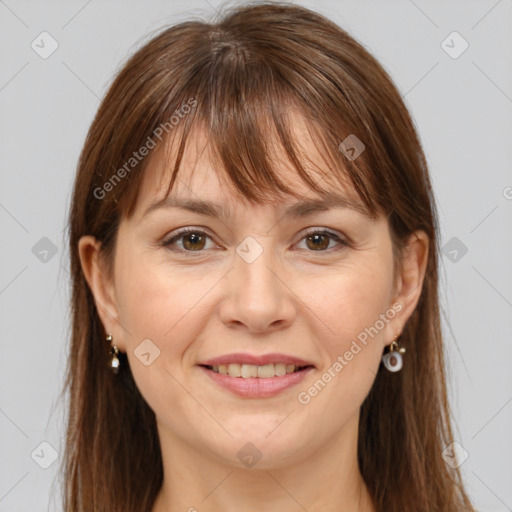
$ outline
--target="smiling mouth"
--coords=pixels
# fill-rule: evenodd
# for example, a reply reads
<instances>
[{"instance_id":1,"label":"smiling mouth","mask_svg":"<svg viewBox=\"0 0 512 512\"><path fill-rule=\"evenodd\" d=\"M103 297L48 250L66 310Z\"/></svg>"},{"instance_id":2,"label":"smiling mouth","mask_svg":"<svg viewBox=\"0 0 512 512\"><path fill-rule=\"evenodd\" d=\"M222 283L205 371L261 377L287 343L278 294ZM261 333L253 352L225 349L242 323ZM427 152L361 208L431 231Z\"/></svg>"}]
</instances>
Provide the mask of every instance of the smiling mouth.
<instances>
[{"instance_id":1,"label":"smiling mouth","mask_svg":"<svg viewBox=\"0 0 512 512\"><path fill-rule=\"evenodd\" d=\"M261 366L248 364L243 364L231 363L233 364L219 365L200 365L211 371L235 378L267 378L282 377L288 374L297 373L313 367L311 365L305 366L296 366L292 364L277 363L275 364L269 364Z\"/></svg>"}]
</instances>

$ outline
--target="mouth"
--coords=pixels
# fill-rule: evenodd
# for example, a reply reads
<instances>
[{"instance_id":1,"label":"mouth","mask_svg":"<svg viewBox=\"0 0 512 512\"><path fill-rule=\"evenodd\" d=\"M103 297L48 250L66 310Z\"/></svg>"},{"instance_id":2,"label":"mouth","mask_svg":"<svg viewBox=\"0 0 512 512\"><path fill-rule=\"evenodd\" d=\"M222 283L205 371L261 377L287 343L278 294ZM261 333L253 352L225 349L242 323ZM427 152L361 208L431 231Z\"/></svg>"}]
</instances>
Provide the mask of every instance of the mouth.
<instances>
[{"instance_id":1,"label":"mouth","mask_svg":"<svg viewBox=\"0 0 512 512\"><path fill-rule=\"evenodd\" d=\"M199 365L215 373L225 375L229 377L245 379L256 378L260 379L281 378L287 375L305 371L314 367L311 365L297 366L293 364L279 363L274 363L262 365L230 363L229 364L211 365Z\"/></svg>"},{"instance_id":2,"label":"mouth","mask_svg":"<svg viewBox=\"0 0 512 512\"><path fill-rule=\"evenodd\" d=\"M271 398L299 384L316 368L312 365L305 365L301 366L289 363L280 362L259 365L242 363L212 364L203 364L197 365L210 382L233 395L244 398L257 399Z\"/></svg>"}]
</instances>

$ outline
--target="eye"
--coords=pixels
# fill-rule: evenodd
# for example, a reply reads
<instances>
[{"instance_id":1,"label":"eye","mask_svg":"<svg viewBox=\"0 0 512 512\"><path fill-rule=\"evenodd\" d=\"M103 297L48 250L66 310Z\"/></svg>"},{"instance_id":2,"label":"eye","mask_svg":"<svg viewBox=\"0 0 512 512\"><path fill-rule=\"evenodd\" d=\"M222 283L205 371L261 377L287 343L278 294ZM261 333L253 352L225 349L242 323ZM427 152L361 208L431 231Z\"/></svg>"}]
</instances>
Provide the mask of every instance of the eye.
<instances>
[{"instance_id":1,"label":"eye","mask_svg":"<svg viewBox=\"0 0 512 512\"><path fill-rule=\"evenodd\" d=\"M172 250L177 250L188 254L204 252L205 249L211 249L212 245L208 247L208 240L212 241L212 239L205 231L195 228L184 228L169 238L162 242L162 246L170 248ZM307 250L315 252L328 252L340 250L347 246L347 242L335 233L325 230L320 230L316 229L308 232L300 241L305 241ZM335 242L335 248L330 244Z\"/></svg>"},{"instance_id":2,"label":"eye","mask_svg":"<svg viewBox=\"0 0 512 512\"><path fill-rule=\"evenodd\" d=\"M175 249L170 246L175 246L176 242L181 242L181 248L178 244L178 250L185 252L201 252L203 249L212 247L206 247L208 238L210 241L211 237L204 231L194 228L187 228L180 231L170 238L162 242L163 246Z\"/></svg>"},{"instance_id":3,"label":"eye","mask_svg":"<svg viewBox=\"0 0 512 512\"><path fill-rule=\"evenodd\" d=\"M329 250L339 250L348 245L346 241L336 234L326 230L310 230L301 241L305 239L306 247L315 252L332 252ZM330 244L331 240L337 243L338 247L333 248Z\"/></svg>"}]
</instances>

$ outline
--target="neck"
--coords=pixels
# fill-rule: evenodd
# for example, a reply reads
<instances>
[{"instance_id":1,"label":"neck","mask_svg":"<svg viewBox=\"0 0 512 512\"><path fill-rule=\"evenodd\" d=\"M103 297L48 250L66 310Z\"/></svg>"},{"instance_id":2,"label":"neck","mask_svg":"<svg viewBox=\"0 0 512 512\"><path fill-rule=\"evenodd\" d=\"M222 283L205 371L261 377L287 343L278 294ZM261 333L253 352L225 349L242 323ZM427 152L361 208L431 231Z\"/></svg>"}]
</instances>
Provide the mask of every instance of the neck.
<instances>
[{"instance_id":1,"label":"neck","mask_svg":"<svg viewBox=\"0 0 512 512\"><path fill-rule=\"evenodd\" d=\"M289 466L280 464L276 468L259 469L257 464L251 469L243 469L219 462L217 458L206 456L176 437L162 425L158 424L163 459L164 473L163 485L151 512L212 512L220 510L227 512L247 512L257 510L272 512L292 511L375 512L370 495L359 471L357 460L357 440L358 418L354 417L344 429L321 450L316 450L300 462Z\"/></svg>"}]
</instances>

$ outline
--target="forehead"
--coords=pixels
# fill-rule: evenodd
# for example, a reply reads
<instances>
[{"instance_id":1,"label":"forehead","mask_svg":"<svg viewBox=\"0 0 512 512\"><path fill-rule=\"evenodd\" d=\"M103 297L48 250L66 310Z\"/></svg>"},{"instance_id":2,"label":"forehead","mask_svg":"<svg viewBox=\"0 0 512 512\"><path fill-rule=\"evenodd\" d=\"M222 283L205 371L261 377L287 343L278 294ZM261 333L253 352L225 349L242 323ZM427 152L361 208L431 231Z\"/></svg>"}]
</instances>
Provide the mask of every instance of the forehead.
<instances>
[{"instance_id":1,"label":"forehead","mask_svg":"<svg viewBox=\"0 0 512 512\"><path fill-rule=\"evenodd\" d=\"M170 195L174 198L200 199L228 206L238 202L246 206L250 205L245 198L235 187L213 152L207 132L202 126L196 126L188 136L177 177ZM340 169L336 172L323 156L314 141L308 128L306 119L301 115L292 113L293 135L301 161L309 176L328 194L343 195L355 205L359 204L362 210L366 210L359 200L355 191L344 171ZM176 154L176 145L171 141L158 152L145 169L136 203L135 216L140 219L150 206L157 201L165 199ZM269 194L265 202L269 205L277 206L283 203L292 203L298 199L318 199L322 197L303 181L281 147L276 143L277 135L268 130L268 150L271 157L273 168L278 176L293 192L295 197L278 190L273 194ZM241 169L241 175L248 169Z\"/></svg>"}]
</instances>

